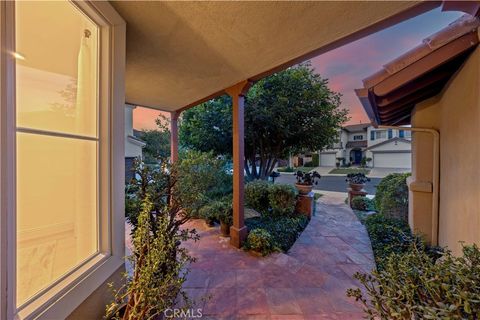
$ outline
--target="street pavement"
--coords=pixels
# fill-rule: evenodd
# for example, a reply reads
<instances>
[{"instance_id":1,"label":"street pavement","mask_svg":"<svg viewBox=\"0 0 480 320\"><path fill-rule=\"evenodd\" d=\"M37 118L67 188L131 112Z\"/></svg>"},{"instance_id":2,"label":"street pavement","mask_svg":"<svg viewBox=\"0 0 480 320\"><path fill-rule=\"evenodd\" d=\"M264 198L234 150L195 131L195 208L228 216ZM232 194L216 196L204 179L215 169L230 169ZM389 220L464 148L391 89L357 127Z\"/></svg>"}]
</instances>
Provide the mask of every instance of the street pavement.
<instances>
[{"instance_id":1,"label":"street pavement","mask_svg":"<svg viewBox=\"0 0 480 320\"><path fill-rule=\"evenodd\" d=\"M347 192L348 185L346 181L345 182L346 176L322 176L317 185L314 185L314 190L319 190L341 192ZM293 174L282 173L279 177L275 179L275 183L295 184L296 180ZM376 187L380 182L382 178L371 178L370 177L371 181L366 183L365 189L369 194L374 195L376 191Z\"/></svg>"}]
</instances>

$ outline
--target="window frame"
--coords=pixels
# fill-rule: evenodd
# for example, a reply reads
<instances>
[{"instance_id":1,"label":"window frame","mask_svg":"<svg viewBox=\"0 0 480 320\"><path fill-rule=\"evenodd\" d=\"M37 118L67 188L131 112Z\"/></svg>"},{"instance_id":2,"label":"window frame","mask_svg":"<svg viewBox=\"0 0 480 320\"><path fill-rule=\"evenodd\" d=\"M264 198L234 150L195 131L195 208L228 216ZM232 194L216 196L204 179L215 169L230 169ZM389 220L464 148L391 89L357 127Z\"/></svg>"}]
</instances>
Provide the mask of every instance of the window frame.
<instances>
[{"instance_id":1,"label":"window frame","mask_svg":"<svg viewBox=\"0 0 480 320\"><path fill-rule=\"evenodd\" d=\"M358 134L360 135L354 135L353 138L354 141L363 141L364 139L362 134ZM357 139L358 138L360 139Z\"/></svg>"},{"instance_id":2,"label":"window frame","mask_svg":"<svg viewBox=\"0 0 480 320\"><path fill-rule=\"evenodd\" d=\"M11 54L15 49L15 2L0 2L0 44L2 49L0 59L0 109L1 113L0 122L0 174L1 180L0 205L1 209L0 234L1 250L0 261L1 265L0 278L0 319L34 319L65 318L83 302L101 284L124 265L124 171L123 167L124 155L124 103L125 41L126 27L124 21L108 2L72 1L70 3L92 20L99 28L98 119L98 208L98 253L58 280L19 308L16 305L16 147L15 60Z\"/></svg>"}]
</instances>

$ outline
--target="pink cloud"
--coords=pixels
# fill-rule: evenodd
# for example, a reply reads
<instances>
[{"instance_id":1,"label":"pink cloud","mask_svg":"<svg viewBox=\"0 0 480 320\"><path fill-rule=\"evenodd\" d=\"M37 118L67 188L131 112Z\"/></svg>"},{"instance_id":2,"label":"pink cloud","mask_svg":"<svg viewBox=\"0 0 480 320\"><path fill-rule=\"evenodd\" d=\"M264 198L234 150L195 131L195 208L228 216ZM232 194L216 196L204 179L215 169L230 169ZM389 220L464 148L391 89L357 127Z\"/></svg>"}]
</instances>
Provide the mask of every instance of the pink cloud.
<instances>
[{"instance_id":1,"label":"pink cloud","mask_svg":"<svg viewBox=\"0 0 480 320\"><path fill-rule=\"evenodd\" d=\"M133 127L138 130L144 129L149 130L158 129L155 123L155 119L157 119L161 115L165 115L163 116L169 117L169 113L152 109L140 107L137 107L133 112Z\"/></svg>"}]
</instances>

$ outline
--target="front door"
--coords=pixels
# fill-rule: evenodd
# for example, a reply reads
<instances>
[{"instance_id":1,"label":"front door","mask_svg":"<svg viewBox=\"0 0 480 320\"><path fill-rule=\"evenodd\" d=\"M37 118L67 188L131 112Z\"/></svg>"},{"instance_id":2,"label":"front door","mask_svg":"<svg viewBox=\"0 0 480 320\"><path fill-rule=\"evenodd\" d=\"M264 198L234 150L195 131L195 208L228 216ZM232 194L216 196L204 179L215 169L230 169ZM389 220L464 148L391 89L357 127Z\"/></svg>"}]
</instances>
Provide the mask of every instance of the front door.
<instances>
[{"instance_id":1,"label":"front door","mask_svg":"<svg viewBox=\"0 0 480 320\"><path fill-rule=\"evenodd\" d=\"M355 164L360 164L362 159L362 151L360 150L355 150L354 153L354 160Z\"/></svg>"}]
</instances>

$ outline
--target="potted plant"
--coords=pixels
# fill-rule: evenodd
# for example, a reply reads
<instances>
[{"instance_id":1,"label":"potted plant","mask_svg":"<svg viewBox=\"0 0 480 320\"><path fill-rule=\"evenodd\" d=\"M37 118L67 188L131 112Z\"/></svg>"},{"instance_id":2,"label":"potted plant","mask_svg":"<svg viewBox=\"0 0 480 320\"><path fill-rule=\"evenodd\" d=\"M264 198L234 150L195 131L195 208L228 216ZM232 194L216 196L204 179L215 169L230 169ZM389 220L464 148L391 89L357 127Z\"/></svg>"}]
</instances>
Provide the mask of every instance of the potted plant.
<instances>
[{"instance_id":1,"label":"potted plant","mask_svg":"<svg viewBox=\"0 0 480 320\"><path fill-rule=\"evenodd\" d=\"M345 158L341 157L337 157L336 160L337 160L336 163L336 167L338 168L342 165L343 165Z\"/></svg>"},{"instance_id":2,"label":"potted plant","mask_svg":"<svg viewBox=\"0 0 480 320\"><path fill-rule=\"evenodd\" d=\"M351 174L347 174L347 178L346 180L349 184L350 188L354 191L361 191L365 185L366 182L371 180L367 177L366 177L364 173L349 173Z\"/></svg>"},{"instance_id":3,"label":"potted plant","mask_svg":"<svg viewBox=\"0 0 480 320\"><path fill-rule=\"evenodd\" d=\"M297 171L295 174L296 178L296 183L295 185L300 195L305 195L309 194L312 190L314 185L318 184L318 179L322 178L321 177L321 176L318 172L314 171L306 173L301 171Z\"/></svg>"},{"instance_id":4,"label":"potted plant","mask_svg":"<svg viewBox=\"0 0 480 320\"><path fill-rule=\"evenodd\" d=\"M228 237L230 233L230 228L233 224L233 212L232 203L231 199L222 199L224 200L217 201L214 206L217 213L216 219L220 222L220 225L221 235L224 237Z\"/></svg>"}]
</instances>

